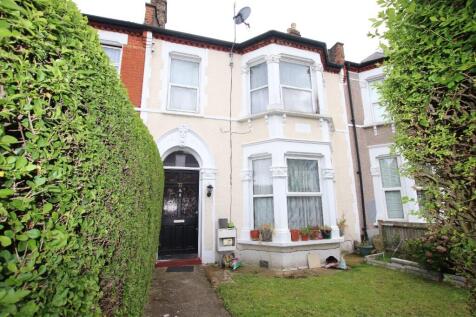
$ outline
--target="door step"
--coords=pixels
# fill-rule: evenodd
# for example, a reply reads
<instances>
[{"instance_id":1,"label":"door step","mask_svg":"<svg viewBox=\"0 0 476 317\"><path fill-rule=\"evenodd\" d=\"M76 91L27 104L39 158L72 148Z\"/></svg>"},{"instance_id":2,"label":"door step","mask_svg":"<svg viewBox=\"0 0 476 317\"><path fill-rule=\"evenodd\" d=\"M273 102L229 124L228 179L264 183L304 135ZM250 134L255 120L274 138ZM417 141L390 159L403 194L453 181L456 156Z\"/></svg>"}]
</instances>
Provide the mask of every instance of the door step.
<instances>
[{"instance_id":1,"label":"door step","mask_svg":"<svg viewBox=\"0 0 476 317\"><path fill-rule=\"evenodd\" d=\"M184 266L197 265L201 265L202 263L200 257L195 257L197 258L176 259L158 260L157 259L155 266L156 267L177 267Z\"/></svg>"}]
</instances>

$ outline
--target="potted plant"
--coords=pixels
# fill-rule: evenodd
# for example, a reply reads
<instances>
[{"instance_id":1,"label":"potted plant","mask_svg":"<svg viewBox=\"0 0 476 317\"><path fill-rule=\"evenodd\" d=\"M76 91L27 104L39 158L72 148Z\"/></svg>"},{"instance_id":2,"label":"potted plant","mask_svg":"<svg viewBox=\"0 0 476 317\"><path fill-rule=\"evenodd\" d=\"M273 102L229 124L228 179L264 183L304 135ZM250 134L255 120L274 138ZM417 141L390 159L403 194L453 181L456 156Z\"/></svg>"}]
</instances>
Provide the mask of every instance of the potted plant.
<instances>
[{"instance_id":1,"label":"potted plant","mask_svg":"<svg viewBox=\"0 0 476 317\"><path fill-rule=\"evenodd\" d=\"M252 229L254 230L250 230L250 236L251 240L256 241L260 240L259 239L260 234L260 230L258 229Z\"/></svg>"},{"instance_id":2,"label":"potted plant","mask_svg":"<svg viewBox=\"0 0 476 317\"><path fill-rule=\"evenodd\" d=\"M309 236L311 232L311 231L310 227L306 227L302 228L300 232L301 234L301 240L303 241L307 241L309 240Z\"/></svg>"},{"instance_id":3,"label":"potted plant","mask_svg":"<svg viewBox=\"0 0 476 317\"><path fill-rule=\"evenodd\" d=\"M313 226L312 228L311 226L310 233L310 239L313 240L318 240L320 237L320 231L318 226Z\"/></svg>"},{"instance_id":4,"label":"potted plant","mask_svg":"<svg viewBox=\"0 0 476 317\"><path fill-rule=\"evenodd\" d=\"M357 245L357 250L359 254L359 255L364 256L370 255L372 251L374 248L371 242L367 240L363 240L360 244Z\"/></svg>"},{"instance_id":5,"label":"potted plant","mask_svg":"<svg viewBox=\"0 0 476 317\"><path fill-rule=\"evenodd\" d=\"M291 237L291 241L299 241L300 231L299 229L290 229Z\"/></svg>"},{"instance_id":6,"label":"potted plant","mask_svg":"<svg viewBox=\"0 0 476 317\"><path fill-rule=\"evenodd\" d=\"M260 230L261 241L272 241L272 237L273 231L272 225L268 224L263 224L260 228L259 232Z\"/></svg>"},{"instance_id":7,"label":"potted plant","mask_svg":"<svg viewBox=\"0 0 476 317\"><path fill-rule=\"evenodd\" d=\"M329 239L331 238L332 228L330 226L324 225L320 227L320 230L322 234L323 239Z\"/></svg>"},{"instance_id":8,"label":"potted plant","mask_svg":"<svg viewBox=\"0 0 476 317\"><path fill-rule=\"evenodd\" d=\"M344 232L346 225L346 220L343 215L337 223L337 225L339 229L339 234L341 237L344 236Z\"/></svg>"}]
</instances>

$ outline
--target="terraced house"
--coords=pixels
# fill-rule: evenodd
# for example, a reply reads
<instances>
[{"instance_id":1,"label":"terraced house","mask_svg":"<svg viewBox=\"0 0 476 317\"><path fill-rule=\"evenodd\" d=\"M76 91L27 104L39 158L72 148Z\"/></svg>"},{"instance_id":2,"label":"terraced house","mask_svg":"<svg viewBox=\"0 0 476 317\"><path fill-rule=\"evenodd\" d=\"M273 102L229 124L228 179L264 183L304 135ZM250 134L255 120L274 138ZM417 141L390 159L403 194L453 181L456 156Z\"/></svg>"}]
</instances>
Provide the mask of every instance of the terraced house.
<instances>
[{"instance_id":1,"label":"terraced house","mask_svg":"<svg viewBox=\"0 0 476 317\"><path fill-rule=\"evenodd\" d=\"M355 159L355 142L351 141L353 122L361 131L359 135L380 132L380 140L389 134L390 125L374 125L366 120L380 116L379 108L366 112L375 102L375 94L365 92L361 83L374 77L375 69L363 71L367 64L345 64L343 44L337 43L329 49L325 43L301 37L293 25L287 32L270 31L241 43L235 43L165 29L167 1L153 0L147 4L144 25L88 15L91 25L97 29L105 50L123 80L132 100L156 141L165 165L164 209L158 259L191 256L206 264L220 261L223 250L234 250L243 261L278 268L306 267L309 254L316 254L322 262L331 255L339 259L341 249L351 249L354 241L361 241L363 221L356 170ZM376 177L364 181L366 193L374 187L375 205L366 219L371 229L378 217L410 219L407 212L397 205L407 186L406 180L397 186L395 171L398 160L388 156L387 145L383 151L370 142L364 167ZM290 230L327 224L332 229L331 238L306 241L291 241ZM358 122L351 118L346 72L349 68L355 100L359 99ZM253 241L249 232L264 225L270 225L274 228L272 241ZM227 219L237 230L219 231L219 219ZM345 218L346 227L341 237L337 223ZM365 115L365 127L361 122L363 117L362 108ZM368 65L382 61L378 58Z\"/></svg>"},{"instance_id":2,"label":"terraced house","mask_svg":"<svg viewBox=\"0 0 476 317\"><path fill-rule=\"evenodd\" d=\"M395 131L394 125L382 106L378 86L384 79L383 67L384 55L378 52L371 55L360 63L347 62L346 67L348 77L346 95L346 100L350 132L351 136L353 161L356 174L356 187L361 225L368 230L368 236L374 236L378 231L378 222L382 221L388 225L404 225L408 223L421 223L425 222L418 214L419 207L418 202L421 197L421 189L415 184L414 180L401 175L400 170L405 159L392 151L393 139Z\"/></svg>"}]
</instances>

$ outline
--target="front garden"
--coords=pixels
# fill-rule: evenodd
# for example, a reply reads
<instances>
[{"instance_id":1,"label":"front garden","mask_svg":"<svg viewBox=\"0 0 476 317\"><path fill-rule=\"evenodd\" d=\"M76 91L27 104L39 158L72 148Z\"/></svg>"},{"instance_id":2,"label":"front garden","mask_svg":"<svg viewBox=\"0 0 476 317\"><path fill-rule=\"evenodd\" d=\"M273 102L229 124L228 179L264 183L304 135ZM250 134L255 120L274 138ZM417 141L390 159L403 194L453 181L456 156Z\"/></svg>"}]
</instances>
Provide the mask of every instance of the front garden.
<instances>
[{"instance_id":1,"label":"front garden","mask_svg":"<svg viewBox=\"0 0 476 317\"><path fill-rule=\"evenodd\" d=\"M222 284L218 289L219 294L222 298L226 307L233 316L470 316L466 300L469 293L465 290L456 288L444 283L433 282L408 274L383 268L360 264L347 271L326 271L332 274L324 274L302 278L285 278L259 274L255 272L242 273L238 272L232 275L233 282Z\"/></svg>"}]
</instances>

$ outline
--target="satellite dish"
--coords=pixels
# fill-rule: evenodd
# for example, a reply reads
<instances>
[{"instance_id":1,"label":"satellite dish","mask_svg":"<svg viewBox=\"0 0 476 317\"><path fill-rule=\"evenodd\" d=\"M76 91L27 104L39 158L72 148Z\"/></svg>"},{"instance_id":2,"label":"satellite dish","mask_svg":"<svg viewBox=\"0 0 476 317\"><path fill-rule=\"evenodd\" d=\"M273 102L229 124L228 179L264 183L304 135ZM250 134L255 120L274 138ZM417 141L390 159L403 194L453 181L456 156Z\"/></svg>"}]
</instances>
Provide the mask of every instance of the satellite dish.
<instances>
[{"instance_id":1,"label":"satellite dish","mask_svg":"<svg viewBox=\"0 0 476 317\"><path fill-rule=\"evenodd\" d=\"M239 24L244 23L247 25L248 25L245 21L249 16L251 12L251 11L250 7L243 7L238 13L238 14L234 16L234 18L235 24Z\"/></svg>"}]
</instances>

